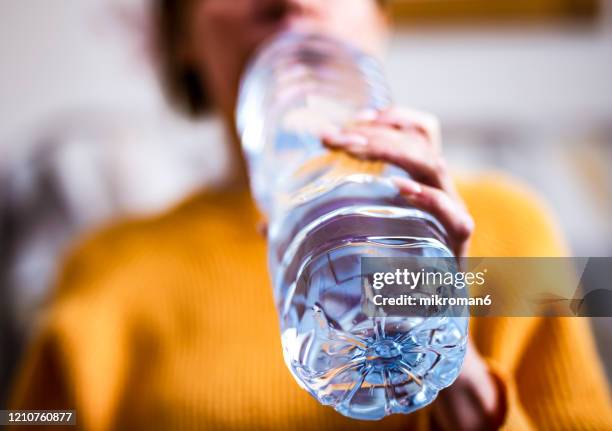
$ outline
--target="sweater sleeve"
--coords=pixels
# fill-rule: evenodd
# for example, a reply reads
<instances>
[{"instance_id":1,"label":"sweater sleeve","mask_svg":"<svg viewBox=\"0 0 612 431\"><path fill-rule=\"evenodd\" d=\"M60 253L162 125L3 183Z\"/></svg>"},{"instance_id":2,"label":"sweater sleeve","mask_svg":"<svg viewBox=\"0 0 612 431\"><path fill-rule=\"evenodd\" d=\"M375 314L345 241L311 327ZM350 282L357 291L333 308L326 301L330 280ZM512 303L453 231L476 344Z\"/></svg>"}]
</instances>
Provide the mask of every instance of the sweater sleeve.
<instances>
[{"instance_id":1,"label":"sweater sleeve","mask_svg":"<svg viewBox=\"0 0 612 431\"><path fill-rule=\"evenodd\" d=\"M492 357L485 357L490 372L497 383L504 412L504 429L513 430L532 430L549 429L572 430L612 430L612 408L606 382L591 334L588 320L584 318L540 318L535 325L516 367L513 370L508 361Z\"/></svg>"},{"instance_id":2,"label":"sweater sleeve","mask_svg":"<svg viewBox=\"0 0 612 431\"><path fill-rule=\"evenodd\" d=\"M599 430L612 430L612 409L606 381L592 337L587 318L542 318L536 328L515 372L515 383L519 399L523 401L522 406L538 429Z\"/></svg>"}]
</instances>

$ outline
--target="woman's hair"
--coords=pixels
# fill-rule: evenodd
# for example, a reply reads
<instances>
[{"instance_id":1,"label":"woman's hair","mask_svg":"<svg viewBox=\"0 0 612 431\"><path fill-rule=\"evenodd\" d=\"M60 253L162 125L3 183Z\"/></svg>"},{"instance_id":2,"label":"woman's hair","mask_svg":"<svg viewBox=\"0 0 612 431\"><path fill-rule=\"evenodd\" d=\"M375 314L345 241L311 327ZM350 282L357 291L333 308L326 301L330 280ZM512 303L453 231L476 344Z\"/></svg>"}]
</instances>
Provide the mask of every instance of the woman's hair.
<instances>
[{"instance_id":1,"label":"woman's hair","mask_svg":"<svg viewBox=\"0 0 612 431\"><path fill-rule=\"evenodd\" d=\"M160 69L162 84L171 102L175 103L180 109L194 116L204 113L211 108L211 101L195 68L185 62L180 53L180 45L185 42L186 32L186 20L190 5L195 0L155 0L156 33L160 64Z\"/></svg>"},{"instance_id":2,"label":"woman's hair","mask_svg":"<svg viewBox=\"0 0 612 431\"><path fill-rule=\"evenodd\" d=\"M202 82L201 78L195 68L185 62L181 55L180 47L186 36L186 20L191 4L196 0L155 0L154 7L154 14L156 21L157 33L157 44L159 49L160 69L162 84L171 102L190 115L195 116L205 113L212 107L212 101ZM383 7L387 5L390 0L375 0Z\"/></svg>"}]
</instances>

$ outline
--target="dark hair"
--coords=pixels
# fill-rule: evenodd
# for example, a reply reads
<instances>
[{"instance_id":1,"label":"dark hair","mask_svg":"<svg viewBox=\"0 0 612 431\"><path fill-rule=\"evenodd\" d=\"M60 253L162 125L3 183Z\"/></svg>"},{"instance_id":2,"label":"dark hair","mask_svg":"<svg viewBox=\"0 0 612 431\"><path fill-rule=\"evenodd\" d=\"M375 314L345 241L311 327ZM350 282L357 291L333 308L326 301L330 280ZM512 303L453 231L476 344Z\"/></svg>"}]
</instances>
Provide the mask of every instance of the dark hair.
<instances>
[{"instance_id":1,"label":"dark hair","mask_svg":"<svg viewBox=\"0 0 612 431\"><path fill-rule=\"evenodd\" d=\"M180 47L186 36L186 19L188 15L190 5L195 0L156 0L154 13L157 29L156 36L159 53L161 80L165 91L170 101L176 104L178 108L194 116L204 113L211 108L211 103L198 73L193 66L189 65L181 58Z\"/></svg>"},{"instance_id":2,"label":"dark hair","mask_svg":"<svg viewBox=\"0 0 612 431\"><path fill-rule=\"evenodd\" d=\"M179 108L190 115L195 116L205 113L212 107L212 101L202 82L201 78L198 72L193 66L188 64L181 58L180 47L186 36L186 21L191 4L196 0L155 0L154 11L157 26L157 44L159 51L161 81L168 98ZM376 0L382 7L386 6L390 0Z\"/></svg>"}]
</instances>

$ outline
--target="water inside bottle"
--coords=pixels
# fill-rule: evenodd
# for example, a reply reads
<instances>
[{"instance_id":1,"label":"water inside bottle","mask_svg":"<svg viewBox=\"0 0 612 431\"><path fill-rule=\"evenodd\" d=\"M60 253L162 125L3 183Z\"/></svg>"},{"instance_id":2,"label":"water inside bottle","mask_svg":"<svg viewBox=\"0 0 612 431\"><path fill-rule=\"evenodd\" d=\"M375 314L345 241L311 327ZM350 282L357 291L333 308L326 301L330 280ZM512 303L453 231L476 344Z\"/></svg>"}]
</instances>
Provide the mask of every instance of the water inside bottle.
<instances>
[{"instance_id":1,"label":"water inside bottle","mask_svg":"<svg viewBox=\"0 0 612 431\"><path fill-rule=\"evenodd\" d=\"M358 419L378 419L393 413L410 413L430 403L439 391L455 379L462 364L467 323L467 319L460 317L369 317L362 309L361 269L360 258L364 256L399 257L427 256L432 257L450 257L448 249L430 233L439 231L435 220L420 211L394 205L400 199L388 185L379 183L374 177L365 182L348 181L300 207L276 231L271 243L278 256L271 256L272 261L282 256L275 285L281 322L283 351L286 363L300 384L322 403L333 407L342 414Z\"/></svg>"}]
</instances>

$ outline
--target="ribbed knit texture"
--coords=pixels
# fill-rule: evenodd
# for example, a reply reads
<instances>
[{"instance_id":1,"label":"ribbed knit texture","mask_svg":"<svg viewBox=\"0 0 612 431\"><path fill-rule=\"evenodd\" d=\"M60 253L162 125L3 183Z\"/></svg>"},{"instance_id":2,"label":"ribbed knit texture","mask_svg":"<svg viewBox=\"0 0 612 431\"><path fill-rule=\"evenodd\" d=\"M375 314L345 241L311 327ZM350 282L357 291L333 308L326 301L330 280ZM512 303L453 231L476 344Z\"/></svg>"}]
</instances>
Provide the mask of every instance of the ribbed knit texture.
<instances>
[{"instance_id":1,"label":"ribbed knit texture","mask_svg":"<svg viewBox=\"0 0 612 431\"><path fill-rule=\"evenodd\" d=\"M332 430L430 429L430 407L408 416L394 416L377 423L346 419L329 408L321 406L295 383L282 359L279 328L266 266L265 242L256 230L258 215L246 191L220 194L201 193L168 213L152 219L127 222L97 234L84 241L71 255L48 307L15 388L12 408L76 408L80 428L90 430L197 430ZM471 338L505 388L507 429L612 430L610 398L586 320L575 318L481 318L470 321ZM477 223L470 253L475 256L559 256L567 253L560 235L540 202L525 188L493 174L459 181L458 187Z\"/></svg>"}]
</instances>

